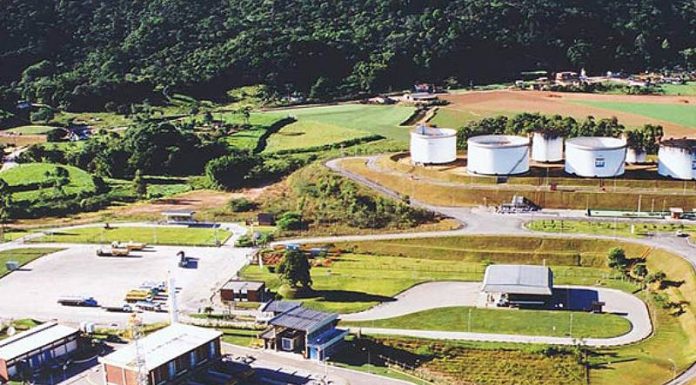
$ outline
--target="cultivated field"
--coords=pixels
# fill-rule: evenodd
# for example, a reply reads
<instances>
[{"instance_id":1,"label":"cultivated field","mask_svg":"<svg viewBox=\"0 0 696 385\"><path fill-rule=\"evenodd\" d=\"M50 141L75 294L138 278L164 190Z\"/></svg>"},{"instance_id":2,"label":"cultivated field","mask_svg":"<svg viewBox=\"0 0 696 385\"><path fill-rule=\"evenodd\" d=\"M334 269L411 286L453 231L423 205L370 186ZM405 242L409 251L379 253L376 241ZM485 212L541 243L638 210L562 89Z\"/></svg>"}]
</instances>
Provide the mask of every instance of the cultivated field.
<instances>
[{"instance_id":1,"label":"cultivated field","mask_svg":"<svg viewBox=\"0 0 696 385\"><path fill-rule=\"evenodd\" d=\"M696 135L696 124L693 119L696 100L696 96L641 96L613 95L504 90L500 91L469 92L442 96L452 104L440 108L440 111L430 122L441 127L460 127L467 121L494 115L509 115L524 112L538 112L544 114L557 114L582 119L590 115L596 118L609 118L616 116L620 122L628 127L637 127L649 123L664 125L666 136L676 137ZM675 111L689 117L674 116Z\"/></svg>"}]
</instances>

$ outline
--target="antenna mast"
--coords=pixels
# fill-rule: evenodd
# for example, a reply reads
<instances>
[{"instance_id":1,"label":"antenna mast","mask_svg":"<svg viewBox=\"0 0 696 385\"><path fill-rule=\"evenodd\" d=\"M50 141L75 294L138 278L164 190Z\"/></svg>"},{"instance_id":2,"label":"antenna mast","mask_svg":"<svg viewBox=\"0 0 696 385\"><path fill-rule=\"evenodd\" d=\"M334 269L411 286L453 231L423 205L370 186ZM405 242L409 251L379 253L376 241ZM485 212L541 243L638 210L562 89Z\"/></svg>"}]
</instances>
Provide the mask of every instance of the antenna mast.
<instances>
[{"instance_id":1,"label":"antenna mast","mask_svg":"<svg viewBox=\"0 0 696 385\"><path fill-rule=\"evenodd\" d=\"M142 350L142 346L140 340L143 334L142 325L142 321L136 313L133 313L129 320L131 335L134 341L136 357L135 361L137 369L137 385L149 385L148 376L148 372L146 366L145 357Z\"/></svg>"}]
</instances>

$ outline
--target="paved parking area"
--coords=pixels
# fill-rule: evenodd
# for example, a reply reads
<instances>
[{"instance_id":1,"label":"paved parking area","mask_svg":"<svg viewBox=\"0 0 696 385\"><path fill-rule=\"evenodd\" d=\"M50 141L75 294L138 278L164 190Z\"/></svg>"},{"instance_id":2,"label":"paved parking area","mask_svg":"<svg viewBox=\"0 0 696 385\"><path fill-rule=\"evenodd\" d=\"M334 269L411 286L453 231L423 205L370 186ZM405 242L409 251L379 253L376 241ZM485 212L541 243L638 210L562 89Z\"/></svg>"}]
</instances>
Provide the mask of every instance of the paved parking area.
<instances>
[{"instance_id":1,"label":"paved parking area","mask_svg":"<svg viewBox=\"0 0 696 385\"><path fill-rule=\"evenodd\" d=\"M129 314L108 312L99 308L66 307L56 303L60 296L81 295L92 296L101 304L121 304L127 291L146 281L165 281L170 270L176 281L176 285L181 289L178 298L179 306L181 311L196 311L207 304L217 288L236 275L245 264L251 250L226 246L218 248L200 247L158 246L135 252L132 257L96 257L96 245L60 245L64 250L38 259L26 265L19 271L13 272L0 280L0 315L4 318L19 318L56 319L63 322L76 323L87 321L103 324L125 324ZM184 269L179 267L177 253L182 249L186 255L198 259L197 268ZM166 313L143 313L143 321L150 322L167 319Z\"/></svg>"}]
</instances>

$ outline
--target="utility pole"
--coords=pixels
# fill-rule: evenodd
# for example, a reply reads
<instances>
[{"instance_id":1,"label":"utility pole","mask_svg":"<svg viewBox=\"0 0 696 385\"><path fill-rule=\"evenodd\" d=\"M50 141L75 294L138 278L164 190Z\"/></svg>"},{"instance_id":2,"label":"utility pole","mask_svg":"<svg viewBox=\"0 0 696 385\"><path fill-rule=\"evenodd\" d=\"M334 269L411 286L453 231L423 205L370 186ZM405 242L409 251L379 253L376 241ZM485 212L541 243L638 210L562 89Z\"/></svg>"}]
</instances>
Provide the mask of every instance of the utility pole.
<instances>
[{"instance_id":1,"label":"utility pole","mask_svg":"<svg viewBox=\"0 0 696 385\"><path fill-rule=\"evenodd\" d=\"M140 340L142 336L142 319L134 312L129 320L131 335L134 341L136 353L135 363L137 368L137 385L148 385L148 374L145 359L142 349L141 341Z\"/></svg>"}]
</instances>

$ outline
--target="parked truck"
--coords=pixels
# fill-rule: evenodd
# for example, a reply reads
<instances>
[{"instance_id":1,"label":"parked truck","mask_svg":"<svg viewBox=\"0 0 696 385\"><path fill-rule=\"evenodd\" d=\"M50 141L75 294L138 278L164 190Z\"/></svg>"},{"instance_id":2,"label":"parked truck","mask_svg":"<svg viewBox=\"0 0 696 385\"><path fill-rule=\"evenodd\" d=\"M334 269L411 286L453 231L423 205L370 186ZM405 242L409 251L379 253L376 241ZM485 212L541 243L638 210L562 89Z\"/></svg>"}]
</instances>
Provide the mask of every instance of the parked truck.
<instances>
[{"instance_id":1,"label":"parked truck","mask_svg":"<svg viewBox=\"0 0 696 385\"><path fill-rule=\"evenodd\" d=\"M116 247L112 244L111 248L98 248L96 252L97 256L120 256L124 257L129 256L131 250L126 247Z\"/></svg>"},{"instance_id":2,"label":"parked truck","mask_svg":"<svg viewBox=\"0 0 696 385\"><path fill-rule=\"evenodd\" d=\"M117 305L112 305L102 306L103 309L110 312L118 312L131 313L135 311L135 307L128 303L123 303L125 304Z\"/></svg>"},{"instance_id":3,"label":"parked truck","mask_svg":"<svg viewBox=\"0 0 696 385\"><path fill-rule=\"evenodd\" d=\"M77 306L90 307L94 307L98 306L98 302L92 297L80 296L65 296L58 299L58 303L64 306Z\"/></svg>"}]
</instances>

